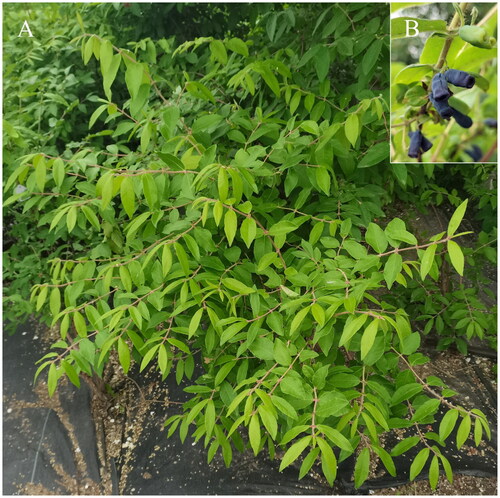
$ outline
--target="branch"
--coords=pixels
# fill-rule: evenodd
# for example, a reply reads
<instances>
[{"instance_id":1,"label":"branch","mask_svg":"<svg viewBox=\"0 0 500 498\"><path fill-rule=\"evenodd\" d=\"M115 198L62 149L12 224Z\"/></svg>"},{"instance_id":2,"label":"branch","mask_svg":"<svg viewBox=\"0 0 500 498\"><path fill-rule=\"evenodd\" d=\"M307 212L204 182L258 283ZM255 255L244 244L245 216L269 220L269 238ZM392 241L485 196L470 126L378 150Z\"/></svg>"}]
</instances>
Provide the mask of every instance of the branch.
<instances>
[{"instance_id":1,"label":"branch","mask_svg":"<svg viewBox=\"0 0 500 498\"><path fill-rule=\"evenodd\" d=\"M449 36L445 41L440 55L438 61L434 67L437 70L441 69L446 61L447 55L453 41L454 37ZM460 22L460 16L458 12L456 12L453 18L448 27L448 31L452 31L458 27ZM463 1L458 8L463 12L467 9L468 3Z\"/></svg>"}]
</instances>

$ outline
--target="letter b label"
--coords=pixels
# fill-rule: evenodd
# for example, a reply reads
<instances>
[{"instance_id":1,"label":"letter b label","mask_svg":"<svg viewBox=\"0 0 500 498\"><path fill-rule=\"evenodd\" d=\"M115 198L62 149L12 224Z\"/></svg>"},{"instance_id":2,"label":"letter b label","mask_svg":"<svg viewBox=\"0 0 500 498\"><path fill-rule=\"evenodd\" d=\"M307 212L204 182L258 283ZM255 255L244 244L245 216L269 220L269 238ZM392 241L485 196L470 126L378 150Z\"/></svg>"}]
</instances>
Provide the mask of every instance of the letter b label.
<instances>
[{"instance_id":1,"label":"letter b label","mask_svg":"<svg viewBox=\"0 0 500 498\"><path fill-rule=\"evenodd\" d=\"M413 37L418 35L419 33L418 26L418 22L415 20L410 19L406 19L405 21L406 25L406 37ZM410 33L413 32L413 34Z\"/></svg>"}]
</instances>

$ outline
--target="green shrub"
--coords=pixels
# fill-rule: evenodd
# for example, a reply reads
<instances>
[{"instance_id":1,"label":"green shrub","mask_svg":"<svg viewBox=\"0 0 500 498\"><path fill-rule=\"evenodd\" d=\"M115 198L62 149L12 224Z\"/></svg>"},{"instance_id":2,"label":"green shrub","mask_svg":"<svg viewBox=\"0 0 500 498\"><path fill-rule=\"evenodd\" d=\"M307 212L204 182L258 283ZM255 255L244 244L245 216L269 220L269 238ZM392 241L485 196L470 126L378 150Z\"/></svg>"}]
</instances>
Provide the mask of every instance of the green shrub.
<instances>
[{"instance_id":1,"label":"green shrub","mask_svg":"<svg viewBox=\"0 0 500 498\"><path fill-rule=\"evenodd\" d=\"M422 444L410 470L413 480L431 459L430 483L435 489L441 467L451 481L451 467L439 448L457 425L456 446L461 449L473 429L476 446L490 429L483 413L453 404L453 392L435 377L421 378L414 368L429 361L419 351L420 335L412 330L408 311L380 295L397 295L407 287L435 280L445 260L462 276L465 256L457 243L468 200L459 203L445 231L420 242L397 216L382 225L377 222L396 187L414 181L412 172L387 166L386 90L387 18L384 5L345 4L331 7L300 5L271 10L250 28L247 38L200 37L177 46L167 39L132 44L133 51L114 46L107 37L85 33L77 38L84 62L103 83L103 92L89 118L92 134L58 152L30 151L13 161L5 186L7 209L24 204L25 217L36 215L37 230L46 230L56 251L47 257L51 274L33 287L31 300L37 311L59 326L61 338L41 360L36 376L46 370L50 395L63 375L79 386L79 374L101 375L113 349L126 375L135 363L141 372L150 367L190 383L185 392L193 394L181 413L166 420L169 435L178 430L183 441L194 425L193 438L204 440L209 462L219 450L228 466L234 449L274 453L283 448L282 470L306 451L299 478L318 460L330 485L335 480L337 463L356 453L355 486L366 481L372 459L380 459L390 474L396 473L392 457ZM405 439L389 451L379 439L386 431L413 426L420 426L419 436ZM431 423L440 406L448 410L436 434L420 425ZM205 371L195 379L195 363ZM28 190L13 193L20 184Z\"/></svg>"}]
</instances>

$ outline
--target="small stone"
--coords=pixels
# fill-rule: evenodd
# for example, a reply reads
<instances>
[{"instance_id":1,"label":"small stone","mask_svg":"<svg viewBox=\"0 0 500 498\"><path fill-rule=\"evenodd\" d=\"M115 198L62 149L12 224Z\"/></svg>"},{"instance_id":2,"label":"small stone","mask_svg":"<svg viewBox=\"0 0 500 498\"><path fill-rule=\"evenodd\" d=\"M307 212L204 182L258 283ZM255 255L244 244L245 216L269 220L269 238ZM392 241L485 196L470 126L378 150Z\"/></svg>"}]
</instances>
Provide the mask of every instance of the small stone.
<instances>
[{"instance_id":1,"label":"small stone","mask_svg":"<svg viewBox=\"0 0 500 498\"><path fill-rule=\"evenodd\" d=\"M7 411L7 413L12 413L12 408L8 408Z\"/></svg>"}]
</instances>

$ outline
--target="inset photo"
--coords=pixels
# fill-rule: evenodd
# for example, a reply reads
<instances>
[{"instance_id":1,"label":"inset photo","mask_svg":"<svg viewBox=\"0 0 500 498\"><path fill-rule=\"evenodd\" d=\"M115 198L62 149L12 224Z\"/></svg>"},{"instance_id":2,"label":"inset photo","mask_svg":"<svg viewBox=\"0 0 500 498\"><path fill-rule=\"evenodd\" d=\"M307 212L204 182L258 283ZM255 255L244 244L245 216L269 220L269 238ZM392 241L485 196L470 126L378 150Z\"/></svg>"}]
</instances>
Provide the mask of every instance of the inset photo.
<instances>
[{"instance_id":1,"label":"inset photo","mask_svg":"<svg viewBox=\"0 0 500 498\"><path fill-rule=\"evenodd\" d=\"M391 3L391 163L497 163L497 108L498 104L497 51L497 23L498 5L494 3L424 3Z\"/></svg>"}]
</instances>

